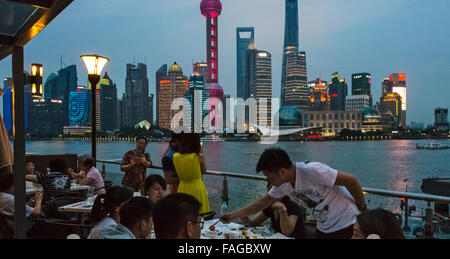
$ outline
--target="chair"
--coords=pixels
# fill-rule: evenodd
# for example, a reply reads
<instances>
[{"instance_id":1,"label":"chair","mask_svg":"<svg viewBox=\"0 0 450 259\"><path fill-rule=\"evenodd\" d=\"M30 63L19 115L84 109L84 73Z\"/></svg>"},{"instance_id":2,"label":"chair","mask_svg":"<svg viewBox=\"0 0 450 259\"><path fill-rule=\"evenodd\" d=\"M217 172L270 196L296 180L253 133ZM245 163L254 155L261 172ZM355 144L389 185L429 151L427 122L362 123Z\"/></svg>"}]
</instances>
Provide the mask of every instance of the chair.
<instances>
[{"instance_id":1,"label":"chair","mask_svg":"<svg viewBox=\"0 0 450 259\"><path fill-rule=\"evenodd\" d=\"M58 210L59 207L78 202L84 201L84 199L79 197L73 196L75 197L70 196L66 197L57 197L45 203L43 207L42 211L46 219L70 219L77 218L77 217L76 213L66 212L62 212Z\"/></svg>"},{"instance_id":2,"label":"chair","mask_svg":"<svg viewBox=\"0 0 450 259\"><path fill-rule=\"evenodd\" d=\"M10 221L11 217L0 213L0 239L13 239L14 237L14 229L13 229L9 226L8 221L9 219ZM12 220L14 220L13 218Z\"/></svg>"},{"instance_id":3,"label":"chair","mask_svg":"<svg viewBox=\"0 0 450 259\"><path fill-rule=\"evenodd\" d=\"M52 233L52 238L65 239L70 235L74 234L79 236L83 239L87 238L88 235L90 231L94 226L95 225L80 223L79 221L75 220L48 219L46 222L47 226L53 230Z\"/></svg>"}]
</instances>

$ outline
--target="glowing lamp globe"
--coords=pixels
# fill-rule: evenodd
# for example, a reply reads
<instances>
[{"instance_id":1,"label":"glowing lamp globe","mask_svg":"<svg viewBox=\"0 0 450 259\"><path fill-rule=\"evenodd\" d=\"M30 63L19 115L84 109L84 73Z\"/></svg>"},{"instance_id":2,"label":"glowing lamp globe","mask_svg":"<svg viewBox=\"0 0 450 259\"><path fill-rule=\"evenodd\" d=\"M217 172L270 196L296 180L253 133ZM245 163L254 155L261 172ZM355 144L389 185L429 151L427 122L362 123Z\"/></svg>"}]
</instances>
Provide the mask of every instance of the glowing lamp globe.
<instances>
[{"instance_id":1,"label":"glowing lamp globe","mask_svg":"<svg viewBox=\"0 0 450 259\"><path fill-rule=\"evenodd\" d=\"M96 75L100 76L101 73L104 67L109 60L110 59L101 56L95 55L83 55L81 57L85 65L89 75Z\"/></svg>"}]
</instances>

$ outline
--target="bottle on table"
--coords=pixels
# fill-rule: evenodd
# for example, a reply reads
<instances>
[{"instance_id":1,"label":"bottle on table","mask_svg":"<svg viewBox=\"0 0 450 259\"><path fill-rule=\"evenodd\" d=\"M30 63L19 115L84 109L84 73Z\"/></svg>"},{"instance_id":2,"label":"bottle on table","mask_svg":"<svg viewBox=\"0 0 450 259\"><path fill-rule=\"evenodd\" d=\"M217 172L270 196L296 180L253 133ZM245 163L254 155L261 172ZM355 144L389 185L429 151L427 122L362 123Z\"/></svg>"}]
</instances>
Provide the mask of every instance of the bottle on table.
<instances>
[{"instance_id":1,"label":"bottle on table","mask_svg":"<svg viewBox=\"0 0 450 259\"><path fill-rule=\"evenodd\" d=\"M226 214L228 214L229 210L228 206L226 201L223 201L223 202L220 209L220 216L222 216Z\"/></svg>"}]
</instances>

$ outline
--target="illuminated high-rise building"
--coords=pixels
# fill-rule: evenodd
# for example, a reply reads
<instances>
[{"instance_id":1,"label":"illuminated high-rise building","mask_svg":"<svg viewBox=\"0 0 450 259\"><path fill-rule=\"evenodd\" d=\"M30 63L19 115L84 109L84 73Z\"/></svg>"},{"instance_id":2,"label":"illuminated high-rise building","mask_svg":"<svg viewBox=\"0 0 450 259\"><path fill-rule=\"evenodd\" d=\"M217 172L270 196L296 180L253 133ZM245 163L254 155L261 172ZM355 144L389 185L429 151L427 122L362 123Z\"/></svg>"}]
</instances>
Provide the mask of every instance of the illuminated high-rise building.
<instances>
[{"instance_id":1,"label":"illuminated high-rise building","mask_svg":"<svg viewBox=\"0 0 450 259\"><path fill-rule=\"evenodd\" d=\"M236 83L237 89L237 98L244 98L245 94L245 79L246 73L245 75L246 67L246 53L249 46L252 42L254 43L254 27L238 27L236 30L236 41L237 45L236 48L237 54L236 52L237 62L237 85Z\"/></svg>"},{"instance_id":2,"label":"illuminated high-rise building","mask_svg":"<svg viewBox=\"0 0 450 259\"><path fill-rule=\"evenodd\" d=\"M162 78L167 76L168 67L167 64L164 64L158 69L155 76L156 80L156 121L158 124L159 120L159 109L160 105L159 102L159 90L160 92Z\"/></svg>"},{"instance_id":3,"label":"illuminated high-rise building","mask_svg":"<svg viewBox=\"0 0 450 259\"><path fill-rule=\"evenodd\" d=\"M89 110L90 106L90 96L89 98L90 93L87 89L83 89L79 87L77 91L70 92L69 99L69 126L88 126L89 118L90 114Z\"/></svg>"},{"instance_id":4,"label":"illuminated high-rise building","mask_svg":"<svg viewBox=\"0 0 450 259\"><path fill-rule=\"evenodd\" d=\"M371 74L369 73L358 73L356 74L352 74L352 95L364 95L369 97L369 105L372 106L372 102L371 85Z\"/></svg>"},{"instance_id":5,"label":"illuminated high-rise building","mask_svg":"<svg viewBox=\"0 0 450 259\"><path fill-rule=\"evenodd\" d=\"M110 78L106 72L100 80L96 87L95 93L96 95L96 130L109 131L116 129L116 125L117 115L116 117L117 109L117 89L116 85ZM91 90L91 85L88 81L88 89Z\"/></svg>"},{"instance_id":6,"label":"illuminated high-rise building","mask_svg":"<svg viewBox=\"0 0 450 259\"><path fill-rule=\"evenodd\" d=\"M392 93L392 83L389 78L384 78L382 81L382 95L389 93Z\"/></svg>"},{"instance_id":7,"label":"illuminated high-rise building","mask_svg":"<svg viewBox=\"0 0 450 259\"><path fill-rule=\"evenodd\" d=\"M404 73L394 73L390 75L390 79L389 79L392 86L392 91L393 93L397 93L401 96L402 100L402 112L401 121L399 122L399 126L402 127L406 127L406 119L407 101L407 97L406 78L406 74Z\"/></svg>"},{"instance_id":8,"label":"illuminated high-rise building","mask_svg":"<svg viewBox=\"0 0 450 259\"><path fill-rule=\"evenodd\" d=\"M245 85L246 92L243 99L255 98L257 103L257 117L256 123L260 126L271 126L271 109L272 87L272 62L271 55L268 51L257 50L254 44L252 42L247 49L246 56ZM252 114L248 115L252 117Z\"/></svg>"},{"instance_id":9,"label":"illuminated high-rise building","mask_svg":"<svg viewBox=\"0 0 450 259\"><path fill-rule=\"evenodd\" d=\"M208 64L204 62L197 62L193 64L193 75L198 75L203 77L203 81L204 83L206 78L207 72L207 68Z\"/></svg>"},{"instance_id":10,"label":"illuminated high-rise building","mask_svg":"<svg viewBox=\"0 0 450 259\"><path fill-rule=\"evenodd\" d=\"M404 125L401 124L403 120L402 115L403 117L402 102L402 98L400 94L393 92L395 93L389 93L383 94L380 98L380 105L379 107L381 116L385 118L391 118L388 120L392 127L392 129L397 130Z\"/></svg>"},{"instance_id":11,"label":"illuminated high-rise building","mask_svg":"<svg viewBox=\"0 0 450 259\"><path fill-rule=\"evenodd\" d=\"M311 110L320 111L329 111L330 109L330 96L328 92L328 88L327 83L326 81L323 85L322 80L318 79L315 81L313 81L308 84L312 86L312 92L310 96L310 100L311 102L310 106Z\"/></svg>"},{"instance_id":12,"label":"illuminated high-rise building","mask_svg":"<svg viewBox=\"0 0 450 259\"><path fill-rule=\"evenodd\" d=\"M331 100L330 103L330 108L331 110L335 110L344 111L345 109L345 103L346 97L348 93L348 86L345 80L345 78L340 77L338 72L336 72L332 74L332 78L329 84L329 92Z\"/></svg>"},{"instance_id":13,"label":"illuminated high-rise building","mask_svg":"<svg viewBox=\"0 0 450 259\"><path fill-rule=\"evenodd\" d=\"M221 117L220 113L217 109L217 100L222 100L224 93L222 88L219 84L219 77L218 60L219 56L218 37L218 17L222 11L222 5L220 0L202 0L200 4L200 9L202 14L206 19L206 29L207 63L206 83L205 87L209 93L210 101L211 126L221 125L221 122L216 121L216 119Z\"/></svg>"},{"instance_id":14,"label":"illuminated high-rise building","mask_svg":"<svg viewBox=\"0 0 450 259\"><path fill-rule=\"evenodd\" d=\"M185 93L189 90L189 79L183 75L183 72L180 66L175 62L170 68L167 76L161 77L159 83L159 88L157 98L158 107L157 108L158 115L157 115L159 127L169 129L171 129L171 124L172 118L181 110L177 109L172 111L172 104L175 99L180 98L184 98Z\"/></svg>"},{"instance_id":15,"label":"illuminated high-rise building","mask_svg":"<svg viewBox=\"0 0 450 259\"><path fill-rule=\"evenodd\" d=\"M371 96L371 74L369 73L358 73L356 74L352 74L352 95L364 95Z\"/></svg>"},{"instance_id":16,"label":"illuminated high-rise building","mask_svg":"<svg viewBox=\"0 0 450 259\"><path fill-rule=\"evenodd\" d=\"M127 74L125 82L125 95L122 99L123 103L123 113L124 115L122 119L123 126L132 127L138 123L142 121L150 119L148 105L149 87L148 83L147 70L147 66L140 62L137 66L132 64L126 64L126 70Z\"/></svg>"},{"instance_id":17,"label":"illuminated high-rise building","mask_svg":"<svg viewBox=\"0 0 450 259\"><path fill-rule=\"evenodd\" d=\"M299 28L298 5L298 0L285 0L285 29L284 34L283 57L281 80L281 100L280 102L281 106L296 106L301 109L308 109L310 102L310 94L307 88L307 80L306 53L303 51L299 51Z\"/></svg>"},{"instance_id":18,"label":"illuminated high-rise building","mask_svg":"<svg viewBox=\"0 0 450 259\"><path fill-rule=\"evenodd\" d=\"M209 111L203 109L209 97L209 93L205 90L204 85L203 77L197 73L189 77L189 88L186 92L184 96L186 102L183 108L185 119L183 122L184 128L189 129L193 133L202 133L203 119L208 115Z\"/></svg>"}]
</instances>

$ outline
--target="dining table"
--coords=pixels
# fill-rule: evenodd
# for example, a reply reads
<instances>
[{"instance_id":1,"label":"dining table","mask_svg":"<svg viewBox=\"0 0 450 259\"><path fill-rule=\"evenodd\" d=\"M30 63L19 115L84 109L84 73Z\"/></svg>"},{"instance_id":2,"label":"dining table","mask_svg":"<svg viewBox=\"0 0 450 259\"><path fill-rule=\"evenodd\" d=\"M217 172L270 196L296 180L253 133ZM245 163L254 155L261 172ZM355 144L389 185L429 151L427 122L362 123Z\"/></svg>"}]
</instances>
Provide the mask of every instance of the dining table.
<instances>
[{"instance_id":1,"label":"dining table","mask_svg":"<svg viewBox=\"0 0 450 259\"><path fill-rule=\"evenodd\" d=\"M292 238L285 236L280 233L276 233L272 231L268 225L265 225L253 227L246 227L241 224L233 222L226 224L219 221L219 219L213 219L204 222L204 225L201 234L201 239L292 239ZM212 229L210 228L213 224L214 226Z\"/></svg>"}]
</instances>

